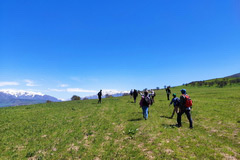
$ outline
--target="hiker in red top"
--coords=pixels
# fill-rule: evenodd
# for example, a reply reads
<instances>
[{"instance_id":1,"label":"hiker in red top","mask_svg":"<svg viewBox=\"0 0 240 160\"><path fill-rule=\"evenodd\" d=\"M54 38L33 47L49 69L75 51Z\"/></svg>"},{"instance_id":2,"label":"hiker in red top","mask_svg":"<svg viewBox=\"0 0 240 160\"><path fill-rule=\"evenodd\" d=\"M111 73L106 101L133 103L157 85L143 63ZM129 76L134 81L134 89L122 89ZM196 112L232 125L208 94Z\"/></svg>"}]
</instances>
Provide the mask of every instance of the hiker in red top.
<instances>
[{"instance_id":1,"label":"hiker in red top","mask_svg":"<svg viewBox=\"0 0 240 160\"><path fill-rule=\"evenodd\" d=\"M190 127L188 128L192 129L193 127L193 122L191 117L191 113L190 113L192 105L192 100L191 100L189 95L187 95L186 90L187 89L182 89L181 91L182 95L180 97L180 111L177 116L177 124L178 122L177 126L180 127L182 126L181 122L181 118L182 114L186 113L184 114L186 114L190 124Z\"/></svg>"}]
</instances>

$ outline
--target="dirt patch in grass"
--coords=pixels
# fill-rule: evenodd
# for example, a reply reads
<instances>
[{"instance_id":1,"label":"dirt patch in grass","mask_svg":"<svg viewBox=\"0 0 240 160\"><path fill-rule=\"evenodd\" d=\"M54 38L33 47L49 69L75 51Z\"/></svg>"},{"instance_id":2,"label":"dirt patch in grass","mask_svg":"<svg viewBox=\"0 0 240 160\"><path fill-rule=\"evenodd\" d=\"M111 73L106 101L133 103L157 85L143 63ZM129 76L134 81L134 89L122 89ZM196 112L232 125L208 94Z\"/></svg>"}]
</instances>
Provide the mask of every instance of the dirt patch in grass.
<instances>
[{"instance_id":1,"label":"dirt patch in grass","mask_svg":"<svg viewBox=\"0 0 240 160\"><path fill-rule=\"evenodd\" d=\"M45 138L47 137L47 135L43 135L40 137Z\"/></svg>"},{"instance_id":2,"label":"dirt patch in grass","mask_svg":"<svg viewBox=\"0 0 240 160\"><path fill-rule=\"evenodd\" d=\"M75 146L75 144L71 144L69 148L68 147L68 151L75 150L73 151L78 151L80 147L79 146Z\"/></svg>"},{"instance_id":3,"label":"dirt patch in grass","mask_svg":"<svg viewBox=\"0 0 240 160\"><path fill-rule=\"evenodd\" d=\"M139 143L141 144L138 144L138 147L144 154L148 159L155 159L155 156L154 156L152 151L150 151L145 147L143 143Z\"/></svg>"},{"instance_id":4,"label":"dirt patch in grass","mask_svg":"<svg viewBox=\"0 0 240 160\"><path fill-rule=\"evenodd\" d=\"M20 151L24 150L25 146L21 146L17 145L16 148L19 152Z\"/></svg>"},{"instance_id":5,"label":"dirt patch in grass","mask_svg":"<svg viewBox=\"0 0 240 160\"><path fill-rule=\"evenodd\" d=\"M166 154L167 153L169 155L171 155L174 151L170 149L166 149L164 150Z\"/></svg>"},{"instance_id":6,"label":"dirt patch in grass","mask_svg":"<svg viewBox=\"0 0 240 160\"><path fill-rule=\"evenodd\" d=\"M221 155L225 158L223 159L230 160L237 160L237 158L228 154L224 153L221 153Z\"/></svg>"},{"instance_id":7,"label":"dirt patch in grass","mask_svg":"<svg viewBox=\"0 0 240 160\"><path fill-rule=\"evenodd\" d=\"M32 157L29 157L28 160L38 160L38 157L36 156Z\"/></svg>"}]
</instances>

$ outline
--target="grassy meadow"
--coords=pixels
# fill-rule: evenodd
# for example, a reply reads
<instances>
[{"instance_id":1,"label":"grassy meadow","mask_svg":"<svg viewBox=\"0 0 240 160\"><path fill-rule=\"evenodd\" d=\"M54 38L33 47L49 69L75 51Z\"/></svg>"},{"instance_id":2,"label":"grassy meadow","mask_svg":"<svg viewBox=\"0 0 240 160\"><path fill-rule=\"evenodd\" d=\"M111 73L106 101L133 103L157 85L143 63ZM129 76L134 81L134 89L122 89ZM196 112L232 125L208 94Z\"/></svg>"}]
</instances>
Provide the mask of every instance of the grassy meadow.
<instances>
[{"instance_id":1,"label":"grassy meadow","mask_svg":"<svg viewBox=\"0 0 240 160\"><path fill-rule=\"evenodd\" d=\"M103 99L103 104L97 104L97 100L90 100L50 103L26 106L0 108L0 159L39 159L37 160L45 159L93 159L97 160L102 159L240 159L240 85L235 85L222 88L212 87L196 87L184 86L194 102L192 113L192 117L194 122L194 129L189 129L189 123L185 115L182 116L183 127L179 128L175 128L176 120L176 114L173 119L169 119L173 110L173 106L169 106L166 95L165 90L156 91L155 103L150 108L149 120L142 119L142 111L139 105L140 97L138 97L136 105L129 96ZM179 97L182 86L170 89Z\"/></svg>"}]
</instances>

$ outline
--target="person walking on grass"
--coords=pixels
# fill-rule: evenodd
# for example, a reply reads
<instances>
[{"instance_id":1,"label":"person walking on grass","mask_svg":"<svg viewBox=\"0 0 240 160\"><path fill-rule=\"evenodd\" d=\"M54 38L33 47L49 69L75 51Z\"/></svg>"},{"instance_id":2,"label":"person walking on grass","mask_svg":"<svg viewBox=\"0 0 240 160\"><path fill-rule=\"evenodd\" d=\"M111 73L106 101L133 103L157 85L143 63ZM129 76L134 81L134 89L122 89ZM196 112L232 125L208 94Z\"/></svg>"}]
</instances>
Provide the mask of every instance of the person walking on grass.
<instances>
[{"instance_id":1,"label":"person walking on grass","mask_svg":"<svg viewBox=\"0 0 240 160\"><path fill-rule=\"evenodd\" d=\"M170 87L169 85L166 89L167 97L168 100L170 100L169 97L171 93Z\"/></svg>"},{"instance_id":2,"label":"person walking on grass","mask_svg":"<svg viewBox=\"0 0 240 160\"><path fill-rule=\"evenodd\" d=\"M154 91L155 90L151 90L152 103L156 102L154 100L154 99L156 95Z\"/></svg>"},{"instance_id":3,"label":"person walking on grass","mask_svg":"<svg viewBox=\"0 0 240 160\"><path fill-rule=\"evenodd\" d=\"M130 98L132 98L133 94L133 90L131 88L130 94Z\"/></svg>"},{"instance_id":4,"label":"person walking on grass","mask_svg":"<svg viewBox=\"0 0 240 160\"><path fill-rule=\"evenodd\" d=\"M182 89L181 91L182 95L180 97L180 111L177 115L177 124L178 122L177 126L180 127L182 126L181 119L182 114L184 114L185 113L188 119L190 124L189 128L192 129L193 127L193 123L191 115L192 100L191 100L189 95L187 94L186 89Z\"/></svg>"},{"instance_id":5,"label":"person walking on grass","mask_svg":"<svg viewBox=\"0 0 240 160\"><path fill-rule=\"evenodd\" d=\"M173 113L172 111L172 116L169 118L173 118L173 117L176 111L176 114L180 113L179 112L179 108L180 100L177 96L176 98L176 93L174 93L173 96L172 100L169 105L169 106L173 104L174 106Z\"/></svg>"},{"instance_id":6,"label":"person walking on grass","mask_svg":"<svg viewBox=\"0 0 240 160\"><path fill-rule=\"evenodd\" d=\"M144 96L141 97L140 103L139 103L141 108L142 108L143 113L143 117L146 121L148 118L148 112L151 101L150 103L150 97L149 99L148 93L146 90L144 93Z\"/></svg>"},{"instance_id":7,"label":"person walking on grass","mask_svg":"<svg viewBox=\"0 0 240 160\"><path fill-rule=\"evenodd\" d=\"M102 91L101 89L98 93L98 104L101 103L102 95Z\"/></svg>"},{"instance_id":8,"label":"person walking on grass","mask_svg":"<svg viewBox=\"0 0 240 160\"><path fill-rule=\"evenodd\" d=\"M133 93L134 103L136 103L136 99L138 95L138 93L136 89L134 89Z\"/></svg>"}]
</instances>

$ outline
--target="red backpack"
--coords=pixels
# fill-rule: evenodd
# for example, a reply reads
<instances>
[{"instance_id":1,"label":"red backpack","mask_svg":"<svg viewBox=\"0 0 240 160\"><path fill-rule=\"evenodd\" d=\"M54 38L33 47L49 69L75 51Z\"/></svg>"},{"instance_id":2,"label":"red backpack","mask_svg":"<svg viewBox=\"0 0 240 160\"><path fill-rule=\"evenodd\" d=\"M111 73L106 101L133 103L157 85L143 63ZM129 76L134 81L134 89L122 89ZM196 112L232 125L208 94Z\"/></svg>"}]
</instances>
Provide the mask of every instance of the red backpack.
<instances>
[{"instance_id":1,"label":"red backpack","mask_svg":"<svg viewBox=\"0 0 240 160\"><path fill-rule=\"evenodd\" d=\"M186 100L185 105L187 107L191 107L193 102L192 101L189 95L183 95L183 98L184 96Z\"/></svg>"}]
</instances>

